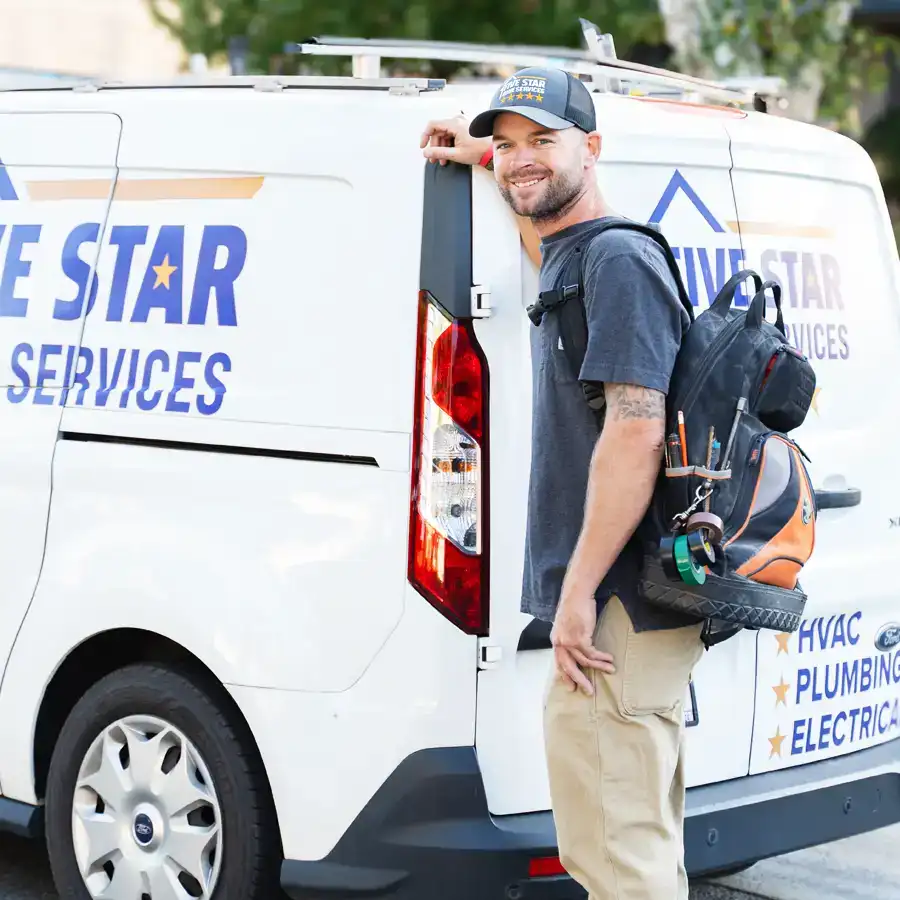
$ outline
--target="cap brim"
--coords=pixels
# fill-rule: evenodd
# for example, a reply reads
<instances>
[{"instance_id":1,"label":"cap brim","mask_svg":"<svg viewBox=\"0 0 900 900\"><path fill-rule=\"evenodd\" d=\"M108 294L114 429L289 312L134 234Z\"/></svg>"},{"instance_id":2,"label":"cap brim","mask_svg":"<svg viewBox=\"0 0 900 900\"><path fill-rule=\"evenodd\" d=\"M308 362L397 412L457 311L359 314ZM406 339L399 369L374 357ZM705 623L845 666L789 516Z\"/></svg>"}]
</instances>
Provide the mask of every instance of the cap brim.
<instances>
[{"instance_id":1,"label":"cap brim","mask_svg":"<svg viewBox=\"0 0 900 900\"><path fill-rule=\"evenodd\" d=\"M544 127L554 130L560 130L575 127L573 123L543 109L527 106L510 106L502 108L487 110L474 118L470 125L469 132L472 137L492 137L494 120L499 115L503 113L515 113L527 118Z\"/></svg>"}]
</instances>

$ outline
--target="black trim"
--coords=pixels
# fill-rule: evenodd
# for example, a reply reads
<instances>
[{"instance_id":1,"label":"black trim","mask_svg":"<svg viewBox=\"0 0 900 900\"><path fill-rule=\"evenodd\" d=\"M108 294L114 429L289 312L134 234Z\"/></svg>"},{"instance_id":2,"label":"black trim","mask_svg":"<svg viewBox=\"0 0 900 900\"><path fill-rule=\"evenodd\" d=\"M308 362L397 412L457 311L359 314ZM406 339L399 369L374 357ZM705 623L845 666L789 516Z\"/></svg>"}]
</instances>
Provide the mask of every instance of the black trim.
<instances>
[{"instance_id":1,"label":"black trim","mask_svg":"<svg viewBox=\"0 0 900 900\"><path fill-rule=\"evenodd\" d=\"M550 637L552 629L552 623L535 618L527 625L520 635L517 648L518 651L523 651L551 649Z\"/></svg>"},{"instance_id":2,"label":"black trim","mask_svg":"<svg viewBox=\"0 0 900 900\"><path fill-rule=\"evenodd\" d=\"M469 319L472 315L472 224L471 167L449 162L445 167L435 163L425 163L424 182L423 226L421 242L420 275L420 289L426 291L455 319Z\"/></svg>"},{"instance_id":3,"label":"black trim","mask_svg":"<svg viewBox=\"0 0 900 900\"><path fill-rule=\"evenodd\" d=\"M43 834L43 807L35 806L6 798L0 797L0 832L10 833L22 837L33 839L40 838Z\"/></svg>"},{"instance_id":4,"label":"black trim","mask_svg":"<svg viewBox=\"0 0 900 900\"><path fill-rule=\"evenodd\" d=\"M847 508L860 505L861 501L861 490L857 488L847 488L849 489L835 491L829 490L816 490L815 495L816 503L819 510L824 509Z\"/></svg>"},{"instance_id":5,"label":"black trim","mask_svg":"<svg viewBox=\"0 0 900 900\"><path fill-rule=\"evenodd\" d=\"M60 440L80 442L115 444L150 447L163 449L263 457L308 461L327 462L378 467L377 459L368 457L266 448L157 439L153 438L141 438L95 433L65 431L60 433Z\"/></svg>"},{"instance_id":6,"label":"black trim","mask_svg":"<svg viewBox=\"0 0 900 900\"><path fill-rule=\"evenodd\" d=\"M585 900L585 892L568 876L528 878L530 859L558 854L552 813L491 816L474 748L458 747L418 751L402 762L356 819L331 853L323 861L284 861L281 873L281 885L292 900L310 900L317 897L389 897L395 900L499 900ZM838 758L688 790L685 835L686 868L692 878L739 867L759 860L878 829L900 821L900 740ZM845 783L817 789L815 785L835 777ZM886 773L866 778L865 773L884 766Z\"/></svg>"}]
</instances>

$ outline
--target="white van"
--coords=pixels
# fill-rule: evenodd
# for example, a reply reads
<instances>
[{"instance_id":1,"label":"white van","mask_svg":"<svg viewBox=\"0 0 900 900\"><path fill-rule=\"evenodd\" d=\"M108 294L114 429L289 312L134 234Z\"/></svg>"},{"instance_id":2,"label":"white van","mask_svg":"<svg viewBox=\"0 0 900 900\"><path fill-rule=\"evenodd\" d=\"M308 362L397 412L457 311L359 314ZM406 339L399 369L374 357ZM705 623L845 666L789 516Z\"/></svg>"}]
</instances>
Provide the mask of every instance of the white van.
<instances>
[{"instance_id":1,"label":"white van","mask_svg":"<svg viewBox=\"0 0 900 900\"><path fill-rule=\"evenodd\" d=\"M424 163L418 141L427 120L484 109L495 84L448 85L424 79L318 77L2 91L0 107L0 825L45 840L62 899L272 898L279 883L288 896L568 899L584 896L558 863L541 739L541 695L550 661L548 627L519 612L530 420L529 321L523 309L535 298L537 272L489 172ZM797 633L746 630L706 653L696 672L690 710L687 863L694 876L900 822L900 590L891 574L900 541L900 383L888 373L900 357L900 267L882 192L870 158L850 139L761 112L596 90L605 196L621 214L660 224L676 251L698 312L736 268L750 266L781 282L792 340L815 362L820 392L797 439L811 458L820 509L817 551L802 580L811 600Z\"/></svg>"}]
</instances>

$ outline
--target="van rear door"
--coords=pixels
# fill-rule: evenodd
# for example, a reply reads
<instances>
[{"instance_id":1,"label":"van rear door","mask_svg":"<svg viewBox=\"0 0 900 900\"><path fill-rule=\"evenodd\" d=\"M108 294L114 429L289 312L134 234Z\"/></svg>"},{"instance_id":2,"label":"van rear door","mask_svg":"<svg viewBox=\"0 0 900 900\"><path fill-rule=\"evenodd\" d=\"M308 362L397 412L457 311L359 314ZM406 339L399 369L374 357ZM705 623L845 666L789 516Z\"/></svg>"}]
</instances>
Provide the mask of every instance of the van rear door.
<instances>
[{"instance_id":1,"label":"van rear door","mask_svg":"<svg viewBox=\"0 0 900 900\"><path fill-rule=\"evenodd\" d=\"M0 532L0 669L2 673L35 588L42 561L51 488L51 466L66 389L74 375L83 324L82 308L93 274L115 180L121 120L110 113L3 112L0 116L0 388Z\"/></svg>"},{"instance_id":2,"label":"van rear door","mask_svg":"<svg viewBox=\"0 0 900 900\"><path fill-rule=\"evenodd\" d=\"M497 815L549 809L550 804L542 736L542 697L551 661L548 626L519 612L530 446L531 379L528 319L524 311L537 295L537 274L521 245L514 217L503 201L492 178L483 171L473 172L473 281L490 290L491 316L476 321L476 333L490 366L490 634L481 650L478 689L476 744L490 808ZM603 123L604 140L599 177L606 198L617 212L641 221L658 221L678 254L687 287L699 311L707 305L742 260L729 172L731 161L723 115L708 111L692 114L688 107L603 97L597 118ZM700 784L746 775L753 713L755 635L743 633L705 655L696 670L695 689L699 721L689 729L688 784Z\"/></svg>"},{"instance_id":3,"label":"van rear door","mask_svg":"<svg viewBox=\"0 0 900 900\"><path fill-rule=\"evenodd\" d=\"M801 627L789 636L761 630L751 768L755 774L853 752L900 736L900 592L894 576L900 531L900 473L895 462L900 441L900 385L891 370L900 356L900 329L896 250L878 180L870 161L856 144L822 130L818 134L786 120L768 120L764 146L750 121L733 126L734 189L747 262L782 285L784 317L791 341L812 360L817 376L817 394L806 423L792 435L811 459L810 470L819 505L816 548L800 579L809 599Z\"/></svg>"}]
</instances>

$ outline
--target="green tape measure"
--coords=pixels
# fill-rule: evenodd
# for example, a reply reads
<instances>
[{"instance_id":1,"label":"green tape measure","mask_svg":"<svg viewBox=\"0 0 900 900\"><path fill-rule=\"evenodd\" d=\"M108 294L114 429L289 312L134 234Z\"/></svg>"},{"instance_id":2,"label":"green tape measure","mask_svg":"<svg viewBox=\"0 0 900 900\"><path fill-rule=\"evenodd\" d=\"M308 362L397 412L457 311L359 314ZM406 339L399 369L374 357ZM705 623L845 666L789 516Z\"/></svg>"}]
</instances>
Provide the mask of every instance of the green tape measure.
<instances>
[{"instance_id":1,"label":"green tape measure","mask_svg":"<svg viewBox=\"0 0 900 900\"><path fill-rule=\"evenodd\" d=\"M704 568L697 562L688 545L688 536L683 534L678 536L674 541L673 554L676 568L683 582L692 585L703 585L706 580L706 573Z\"/></svg>"}]
</instances>

